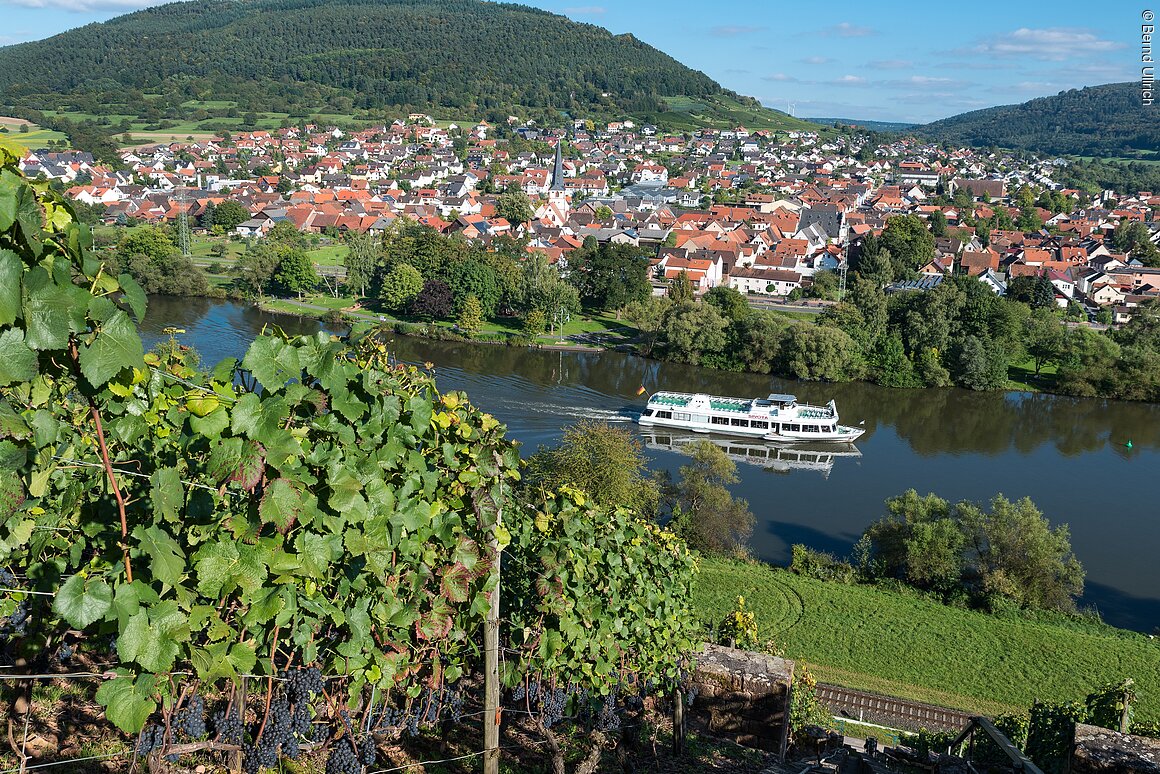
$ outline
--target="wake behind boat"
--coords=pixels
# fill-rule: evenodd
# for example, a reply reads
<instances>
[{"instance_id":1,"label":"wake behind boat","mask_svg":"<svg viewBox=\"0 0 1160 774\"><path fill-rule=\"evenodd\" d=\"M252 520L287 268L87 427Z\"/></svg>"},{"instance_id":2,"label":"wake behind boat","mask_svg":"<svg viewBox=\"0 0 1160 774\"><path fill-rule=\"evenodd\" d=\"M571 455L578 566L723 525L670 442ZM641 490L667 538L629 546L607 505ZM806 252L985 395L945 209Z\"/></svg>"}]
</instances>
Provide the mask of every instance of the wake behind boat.
<instances>
[{"instance_id":1,"label":"wake behind boat","mask_svg":"<svg viewBox=\"0 0 1160 774\"><path fill-rule=\"evenodd\" d=\"M650 395L646 407L637 421L643 426L658 426L678 428L699 432L755 437L768 441L789 442L829 442L852 443L864 433L864 428L841 425L834 400L823 406L798 403L795 395L771 394L766 398L745 399L701 394L662 391Z\"/></svg>"}]
</instances>

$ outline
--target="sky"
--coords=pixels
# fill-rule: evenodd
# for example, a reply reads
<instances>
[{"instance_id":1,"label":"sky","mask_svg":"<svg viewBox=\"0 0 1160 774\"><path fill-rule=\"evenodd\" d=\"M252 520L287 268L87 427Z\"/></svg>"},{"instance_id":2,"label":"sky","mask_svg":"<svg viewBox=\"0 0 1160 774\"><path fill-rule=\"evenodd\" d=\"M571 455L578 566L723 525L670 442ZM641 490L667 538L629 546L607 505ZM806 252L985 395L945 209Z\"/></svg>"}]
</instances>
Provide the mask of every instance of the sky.
<instances>
[{"instance_id":1,"label":"sky","mask_svg":"<svg viewBox=\"0 0 1160 774\"><path fill-rule=\"evenodd\" d=\"M1099 2L1071 0L976 0L972 2L860 2L801 0L593 0L523 0L528 4L621 33L630 33L740 93L758 98L763 104L805 117L924 122L988 106L1015 103L1073 88L1140 78L1141 17L1151 6L1118 0ZM0 45L35 40L152 4L158 0L0 0Z\"/></svg>"}]
</instances>

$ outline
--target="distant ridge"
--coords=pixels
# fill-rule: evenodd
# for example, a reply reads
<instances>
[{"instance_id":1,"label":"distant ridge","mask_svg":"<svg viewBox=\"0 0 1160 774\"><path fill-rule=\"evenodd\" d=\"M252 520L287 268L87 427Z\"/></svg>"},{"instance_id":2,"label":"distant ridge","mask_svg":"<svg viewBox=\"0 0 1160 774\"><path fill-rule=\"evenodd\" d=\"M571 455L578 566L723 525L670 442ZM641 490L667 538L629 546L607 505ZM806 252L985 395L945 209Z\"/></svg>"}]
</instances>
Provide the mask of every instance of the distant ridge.
<instances>
[{"instance_id":1,"label":"distant ridge","mask_svg":"<svg viewBox=\"0 0 1160 774\"><path fill-rule=\"evenodd\" d=\"M874 131L897 132L905 131L919 125L913 122L898 122L828 117L809 117L804 120L829 127L836 123L845 126L855 126Z\"/></svg>"},{"instance_id":2,"label":"distant ridge","mask_svg":"<svg viewBox=\"0 0 1160 774\"><path fill-rule=\"evenodd\" d=\"M1141 103L1138 82L1109 84L1065 91L1053 96L1034 99L1021 104L981 109L933 122L913 129L918 135L951 143L986 147L990 145L1059 155L1068 154L1085 156L1146 158L1160 150L1160 111Z\"/></svg>"},{"instance_id":3,"label":"distant ridge","mask_svg":"<svg viewBox=\"0 0 1160 774\"><path fill-rule=\"evenodd\" d=\"M558 123L561 116L622 118L634 117L644 122L672 121L690 126L752 124L754 128L797 128L811 126L721 87L716 81L635 38L531 7L474 0L193 0L148 8L38 41L0 48L0 105L74 114L136 116L152 123L237 119L229 110L305 117L313 114L364 115L400 108L465 119L505 120L509 114Z\"/></svg>"}]
</instances>

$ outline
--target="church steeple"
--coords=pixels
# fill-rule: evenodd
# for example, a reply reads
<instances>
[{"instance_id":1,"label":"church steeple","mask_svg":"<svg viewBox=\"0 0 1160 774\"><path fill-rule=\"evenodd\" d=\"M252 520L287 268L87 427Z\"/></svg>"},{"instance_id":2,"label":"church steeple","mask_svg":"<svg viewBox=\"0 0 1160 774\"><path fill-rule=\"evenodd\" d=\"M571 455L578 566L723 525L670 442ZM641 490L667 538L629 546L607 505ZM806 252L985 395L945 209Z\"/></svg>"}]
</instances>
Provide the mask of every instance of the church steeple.
<instances>
[{"instance_id":1,"label":"church steeple","mask_svg":"<svg viewBox=\"0 0 1160 774\"><path fill-rule=\"evenodd\" d=\"M563 137L556 143L555 154L555 158L552 182L550 191L565 191L563 166L562 161L562 151Z\"/></svg>"}]
</instances>

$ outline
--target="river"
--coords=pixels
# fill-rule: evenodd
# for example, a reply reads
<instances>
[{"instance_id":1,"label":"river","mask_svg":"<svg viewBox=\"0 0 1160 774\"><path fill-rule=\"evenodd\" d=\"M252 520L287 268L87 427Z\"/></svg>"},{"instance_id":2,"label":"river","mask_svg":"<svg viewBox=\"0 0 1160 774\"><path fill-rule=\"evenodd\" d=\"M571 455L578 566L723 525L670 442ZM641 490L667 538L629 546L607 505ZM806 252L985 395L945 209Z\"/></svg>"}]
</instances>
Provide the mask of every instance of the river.
<instances>
[{"instance_id":1,"label":"river","mask_svg":"<svg viewBox=\"0 0 1160 774\"><path fill-rule=\"evenodd\" d=\"M1088 572L1083 605L1096 607L1110 624L1147 632L1160 625L1160 507L1155 489L1160 471L1160 406L1023 393L977 393L956 389L896 390L863 383L815 384L656 362L616 352L579 353L442 342L396 336L394 349L402 360L433 363L440 390L466 390L473 402L507 424L510 436L523 443L525 454L559 439L563 427L586 417L631 425L642 404L636 394L639 387L747 396L786 391L815 404L835 398L844 423L865 421L866 433L853 450L834 456L827 447L773 452L775 459L753 457L766 449L734 447L732 451L755 461L737 466L741 480L733 493L747 499L758 520L751 544L755 556L772 563L787 564L790 545L800 542L845 556L866 526L884 513L883 500L910 488L948 498L986 501L999 492L1012 499L1028 495L1054 524L1068 523L1075 552ZM148 346L163 337L166 325L185 329L179 340L198 349L207 367L226 357L240 357L264 325L278 325L291 334L317 331L320 324L292 317L270 316L235 302L153 297L142 330ZM688 459L670 448L686 439L642 434L651 466L674 471Z\"/></svg>"}]
</instances>

